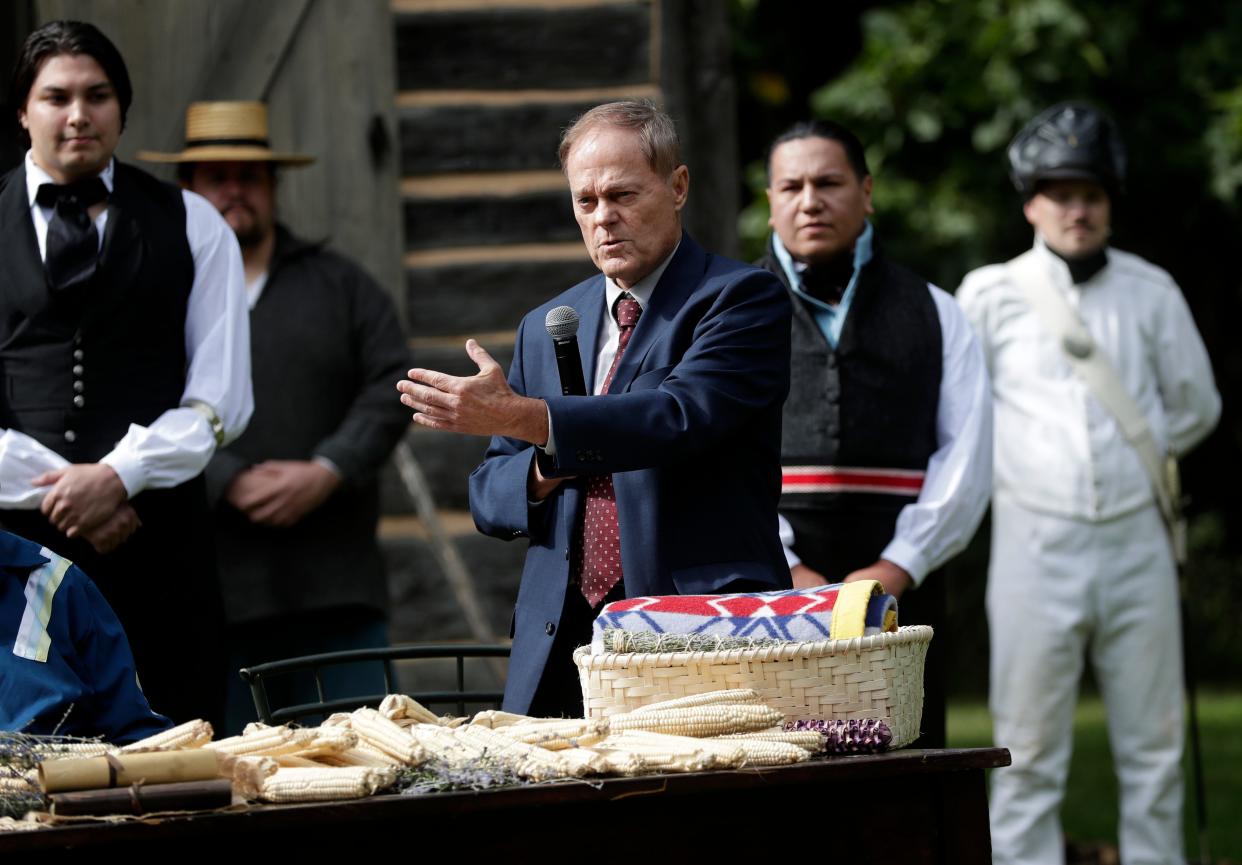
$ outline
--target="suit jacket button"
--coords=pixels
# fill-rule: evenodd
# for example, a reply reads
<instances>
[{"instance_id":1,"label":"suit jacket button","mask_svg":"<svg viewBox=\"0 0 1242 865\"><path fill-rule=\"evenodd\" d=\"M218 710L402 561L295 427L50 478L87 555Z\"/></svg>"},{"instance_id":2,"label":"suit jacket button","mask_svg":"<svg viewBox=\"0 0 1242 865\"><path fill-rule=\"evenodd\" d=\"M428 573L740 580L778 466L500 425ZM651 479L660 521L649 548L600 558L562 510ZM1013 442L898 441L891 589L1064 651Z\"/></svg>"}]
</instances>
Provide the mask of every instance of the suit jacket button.
<instances>
[{"instance_id":1,"label":"suit jacket button","mask_svg":"<svg viewBox=\"0 0 1242 865\"><path fill-rule=\"evenodd\" d=\"M552 636L555 632L556 628L556 624L550 621L545 624L545 632L548 636Z\"/></svg>"},{"instance_id":2,"label":"suit jacket button","mask_svg":"<svg viewBox=\"0 0 1242 865\"><path fill-rule=\"evenodd\" d=\"M63 435L66 442L72 443L76 441L77 436L75 430L66 430Z\"/></svg>"},{"instance_id":3,"label":"suit jacket button","mask_svg":"<svg viewBox=\"0 0 1242 865\"><path fill-rule=\"evenodd\" d=\"M85 400L83 396L80 395L73 397L72 404L77 408L83 408L85 405Z\"/></svg>"},{"instance_id":4,"label":"suit jacket button","mask_svg":"<svg viewBox=\"0 0 1242 865\"><path fill-rule=\"evenodd\" d=\"M588 452L582 451L581 450L576 453L576 457L578 461L583 462L581 461L586 461Z\"/></svg>"}]
</instances>

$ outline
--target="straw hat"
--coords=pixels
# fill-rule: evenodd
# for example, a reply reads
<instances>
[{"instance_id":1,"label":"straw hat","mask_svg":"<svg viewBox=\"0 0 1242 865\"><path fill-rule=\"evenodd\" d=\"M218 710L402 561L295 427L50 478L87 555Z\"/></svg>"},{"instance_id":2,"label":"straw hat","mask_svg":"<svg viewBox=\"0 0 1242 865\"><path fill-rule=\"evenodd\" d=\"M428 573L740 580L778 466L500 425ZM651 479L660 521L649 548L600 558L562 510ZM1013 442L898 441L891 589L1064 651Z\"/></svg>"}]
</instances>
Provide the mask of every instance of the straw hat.
<instances>
[{"instance_id":1,"label":"straw hat","mask_svg":"<svg viewBox=\"0 0 1242 865\"><path fill-rule=\"evenodd\" d=\"M268 139L268 115L266 106L263 102L223 101L191 103L186 112L186 145L184 150L178 153L139 151L136 156L143 161L162 163L218 162L227 161L261 161L293 166L310 164L315 158L305 154L275 152L270 149Z\"/></svg>"}]
</instances>

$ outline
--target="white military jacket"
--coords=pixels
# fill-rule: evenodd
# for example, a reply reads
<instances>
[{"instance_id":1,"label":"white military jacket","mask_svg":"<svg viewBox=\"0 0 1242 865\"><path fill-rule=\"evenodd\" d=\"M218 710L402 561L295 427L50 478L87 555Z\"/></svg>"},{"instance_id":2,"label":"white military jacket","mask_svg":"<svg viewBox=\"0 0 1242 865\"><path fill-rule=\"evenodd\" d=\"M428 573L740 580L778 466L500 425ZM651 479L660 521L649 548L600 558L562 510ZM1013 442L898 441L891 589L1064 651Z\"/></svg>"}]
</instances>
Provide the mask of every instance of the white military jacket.
<instances>
[{"instance_id":1,"label":"white military jacket","mask_svg":"<svg viewBox=\"0 0 1242 865\"><path fill-rule=\"evenodd\" d=\"M1154 501L1147 473L1111 416L1072 369L1059 343L1049 334L1012 277L1008 264L984 266L967 275L956 296L979 336L989 368L994 398L994 485L996 494L1030 509L1088 521L1108 520L1139 509ZM1213 429L1220 415L1220 402L1207 353L1178 286L1165 271L1132 254L1109 248L1107 265L1087 281L1075 286L1064 261L1049 251L1040 237L1024 256L1035 256L1039 269L1068 298L1146 418L1158 446L1178 456L1187 452Z\"/></svg>"}]
</instances>

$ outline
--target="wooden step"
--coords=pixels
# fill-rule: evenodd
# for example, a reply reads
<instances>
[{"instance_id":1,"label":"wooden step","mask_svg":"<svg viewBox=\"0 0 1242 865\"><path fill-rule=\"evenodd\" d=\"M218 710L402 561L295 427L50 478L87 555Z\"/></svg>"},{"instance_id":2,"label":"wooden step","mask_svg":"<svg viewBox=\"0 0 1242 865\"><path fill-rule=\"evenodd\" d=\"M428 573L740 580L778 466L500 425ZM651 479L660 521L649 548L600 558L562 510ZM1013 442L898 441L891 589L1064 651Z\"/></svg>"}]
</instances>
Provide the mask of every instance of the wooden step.
<instances>
[{"instance_id":1,"label":"wooden step","mask_svg":"<svg viewBox=\"0 0 1242 865\"><path fill-rule=\"evenodd\" d=\"M602 101L595 98L581 98L570 101L538 101L495 104L463 104L455 99L447 104L397 104L401 157L401 174L405 177L446 172L511 171L529 170L558 171L557 150L562 130L577 116Z\"/></svg>"},{"instance_id":2,"label":"wooden step","mask_svg":"<svg viewBox=\"0 0 1242 865\"><path fill-rule=\"evenodd\" d=\"M390 636L396 642L414 642L475 641L428 542L413 530L381 535L381 544L388 570L390 602ZM455 527L451 536L477 589L477 595L495 638L508 638L509 626L527 546L526 541L506 542L471 531L459 533ZM441 513L441 519L454 527L461 522L460 517Z\"/></svg>"},{"instance_id":3,"label":"wooden step","mask_svg":"<svg viewBox=\"0 0 1242 865\"><path fill-rule=\"evenodd\" d=\"M573 242L579 240L580 236L568 190L562 184L560 189L508 195L478 195L449 198L407 198L403 204L405 250L409 251L494 244Z\"/></svg>"},{"instance_id":4,"label":"wooden step","mask_svg":"<svg viewBox=\"0 0 1242 865\"><path fill-rule=\"evenodd\" d=\"M652 77L651 6L646 3L619 3L575 8L486 8L424 12L395 10L397 81L399 90L451 88L515 89L537 87L599 86L645 82Z\"/></svg>"},{"instance_id":5,"label":"wooden step","mask_svg":"<svg viewBox=\"0 0 1242 865\"><path fill-rule=\"evenodd\" d=\"M488 445L487 437L463 435L429 429L412 424L407 437L426 479L437 507L466 511L469 507L468 479L470 474L482 460ZM389 463L380 475L381 512L387 517L413 516L414 507L394 467Z\"/></svg>"},{"instance_id":6,"label":"wooden step","mask_svg":"<svg viewBox=\"0 0 1242 865\"><path fill-rule=\"evenodd\" d=\"M507 256L520 254L502 246L490 251L469 251L459 256L430 255L420 259L406 258L406 332L420 337L489 332L515 329L524 315L532 309L597 272L579 243L562 245L562 251L551 250L546 258L535 256L513 259Z\"/></svg>"},{"instance_id":7,"label":"wooden step","mask_svg":"<svg viewBox=\"0 0 1242 865\"><path fill-rule=\"evenodd\" d=\"M477 373L478 367L465 352L464 347L467 335L455 335L446 337L414 338L409 341L412 356L416 366L439 371L458 376L467 376ZM515 331L474 332L469 335L478 341L507 373L513 359Z\"/></svg>"}]
</instances>

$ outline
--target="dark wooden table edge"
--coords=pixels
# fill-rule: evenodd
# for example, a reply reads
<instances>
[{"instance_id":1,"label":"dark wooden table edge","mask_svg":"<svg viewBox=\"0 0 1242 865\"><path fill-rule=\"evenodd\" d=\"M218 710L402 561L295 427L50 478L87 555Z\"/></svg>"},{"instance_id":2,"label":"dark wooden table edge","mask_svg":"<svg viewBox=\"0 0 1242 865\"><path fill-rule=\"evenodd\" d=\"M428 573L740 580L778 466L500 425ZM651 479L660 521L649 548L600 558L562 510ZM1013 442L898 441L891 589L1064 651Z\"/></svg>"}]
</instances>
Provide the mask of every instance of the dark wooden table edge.
<instances>
[{"instance_id":1,"label":"dark wooden table edge","mask_svg":"<svg viewBox=\"0 0 1242 865\"><path fill-rule=\"evenodd\" d=\"M397 817L430 818L447 813L458 813L466 805L474 814L514 807L525 808L617 800L646 795L679 796L753 788L757 780L779 786L819 782L830 772L833 783L862 777L870 781L918 775L981 771L1010 764L1010 753L1001 747L980 749L902 750L876 755L832 756L787 766L574 781L563 781L478 791L461 791L417 795L383 794L355 800L254 806L241 810L225 810L114 823L82 823L18 832L0 832L0 854L177 838L186 841L220 831L244 834L306 825L307 811L314 811L317 829L344 823L390 820Z\"/></svg>"}]
</instances>

